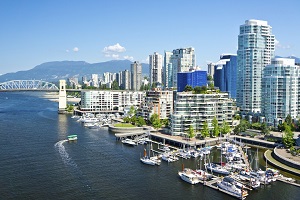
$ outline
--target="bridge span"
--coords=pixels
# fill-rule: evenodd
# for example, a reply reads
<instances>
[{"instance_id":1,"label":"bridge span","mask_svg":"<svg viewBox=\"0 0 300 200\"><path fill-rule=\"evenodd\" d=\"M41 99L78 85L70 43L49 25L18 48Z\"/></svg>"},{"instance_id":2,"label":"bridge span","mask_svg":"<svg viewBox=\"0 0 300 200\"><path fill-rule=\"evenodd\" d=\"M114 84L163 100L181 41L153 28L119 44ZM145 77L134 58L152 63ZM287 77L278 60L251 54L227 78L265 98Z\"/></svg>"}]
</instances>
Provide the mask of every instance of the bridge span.
<instances>
[{"instance_id":1,"label":"bridge span","mask_svg":"<svg viewBox=\"0 0 300 200\"><path fill-rule=\"evenodd\" d=\"M66 92L68 91L73 92L77 91L79 92L82 90L76 89L66 89L66 81L64 80L60 80L59 83L59 88L53 83L48 82L40 80L11 80L13 81L9 81L2 83L0 83L0 92L7 92L28 91L32 91L53 92L58 92L59 96L59 100L58 111L60 113L64 113L66 112L67 104L67 97Z\"/></svg>"},{"instance_id":2,"label":"bridge span","mask_svg":"<svg viewBox=\"0 0 300 200\"><path fill-rule=\"evenodd\" d=\"M0 83L0 91L41 91L54 91L58 92L59 90L59 88L53 83L48 82L40 80L11 80L13 81L9 81L2 83Z\"/></svg>"}]
</instances>

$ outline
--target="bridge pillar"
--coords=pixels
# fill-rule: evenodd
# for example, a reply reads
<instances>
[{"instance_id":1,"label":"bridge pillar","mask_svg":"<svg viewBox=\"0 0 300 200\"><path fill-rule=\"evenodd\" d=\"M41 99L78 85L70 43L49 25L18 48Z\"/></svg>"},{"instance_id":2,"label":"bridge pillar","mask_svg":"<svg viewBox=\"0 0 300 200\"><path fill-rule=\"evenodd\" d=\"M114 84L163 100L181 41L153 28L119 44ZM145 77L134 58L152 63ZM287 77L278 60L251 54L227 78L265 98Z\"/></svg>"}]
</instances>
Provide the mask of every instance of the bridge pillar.
<instances>
[{"instance_id":1,"label":"bridge pillar","mask_svg":"<svg viewBox=\"0 0 300 200\"><path fill-rule=\"evenodd\" d=\"M59 88L60 86L59 91L59 105L58 112L60 113L64 113L66 112L67 104L66 86L66 81L64 80L60 80L59 83L60 81Z\"/></svg>"}]
</instances>

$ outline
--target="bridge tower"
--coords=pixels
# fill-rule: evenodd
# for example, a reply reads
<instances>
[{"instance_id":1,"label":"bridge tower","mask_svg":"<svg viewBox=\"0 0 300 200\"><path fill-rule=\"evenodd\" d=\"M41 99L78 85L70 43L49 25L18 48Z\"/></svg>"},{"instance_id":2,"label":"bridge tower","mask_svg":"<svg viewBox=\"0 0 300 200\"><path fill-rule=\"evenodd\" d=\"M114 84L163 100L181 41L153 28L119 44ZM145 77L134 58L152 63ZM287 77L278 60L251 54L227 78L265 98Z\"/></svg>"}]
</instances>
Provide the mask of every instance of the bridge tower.
<instances>
[{"instance_id":1,"label":"bridge tower","mask_svg":"<svg viewBox=\"0 0 300 200\"><path fill-rule=\"evenodd\" d=\"M60 82L59 87L60 85L59 92L59 107L58 112L60 113L64 113L66 112L67 104L66 86L66 82L67 81L63 80L58 81Z\"/></svg>"}]
</instances>

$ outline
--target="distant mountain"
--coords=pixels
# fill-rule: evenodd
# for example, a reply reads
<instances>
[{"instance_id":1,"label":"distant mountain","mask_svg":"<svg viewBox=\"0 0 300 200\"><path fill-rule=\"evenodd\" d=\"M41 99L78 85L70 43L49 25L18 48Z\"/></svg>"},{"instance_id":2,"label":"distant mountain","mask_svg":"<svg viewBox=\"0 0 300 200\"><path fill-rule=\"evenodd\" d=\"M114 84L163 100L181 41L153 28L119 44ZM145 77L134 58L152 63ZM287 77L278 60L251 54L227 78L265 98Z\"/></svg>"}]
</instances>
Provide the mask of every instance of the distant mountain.
<instances>
[{"instance_id":1,"label":"distant mountain","mask_svg":"<svg viewBox=\"0 0 300 200\"><path fill-rule=\"evenodd\" d=\"M14 73L10 73L4 74L0 76L0 82L3 82L13 80L35 80L56 81L62 79L66 79L70 77L78 77L79 79L83 76L91 77L91 74L97 74L101 75L105 72L110 72L114 73L126 70L130 70L130 65L132 62L128 60L113 60L111 61L91 64L83 61L60 61L48 62L41 64L37 66L32 69L25 71L19 71ZM149 64L142 63L142 71L143 75L148 75L149 71Z\"/></svg>"}]
</instances>

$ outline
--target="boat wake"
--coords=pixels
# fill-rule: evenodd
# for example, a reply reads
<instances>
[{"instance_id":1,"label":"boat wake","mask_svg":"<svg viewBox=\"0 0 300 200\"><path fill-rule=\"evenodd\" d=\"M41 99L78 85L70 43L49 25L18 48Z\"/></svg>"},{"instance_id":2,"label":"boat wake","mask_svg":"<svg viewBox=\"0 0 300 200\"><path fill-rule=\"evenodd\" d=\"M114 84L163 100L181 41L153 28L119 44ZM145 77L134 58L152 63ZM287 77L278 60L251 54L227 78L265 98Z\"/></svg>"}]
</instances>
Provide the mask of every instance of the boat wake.
<instances>
[{"instance_id":1,"label":"boat wake","mask_svg":"<svg viewBox=\"0 0 300 200\"><path fill-rule=\"evenodd\" d=\"M72 167L77 167L77 164L70 158L68 153L66 151L64 145L63 147L63 143L67 142L69 140L62 140L58 142L54 145L55 147L58 151L65 165L74 166Z\"/></svg>"},{"instance_id":2,"label":"boat wake","mask_svg":"<svg viewBox=\"0 0 300 200\"><path fill-rule=\"evenodd\" d=\"M67 152L63 144L69 140L60 140L62 141L58 141L54 146L56 150L57 149L65 165L70 166L71 173L78 181L82 183L83 187L83 189L89 191L90 193L90 195L92 195L96 192L91 188L90 184L91 185L89 181L77 165L72 159Z\"/></svg>"}]
</instances>

